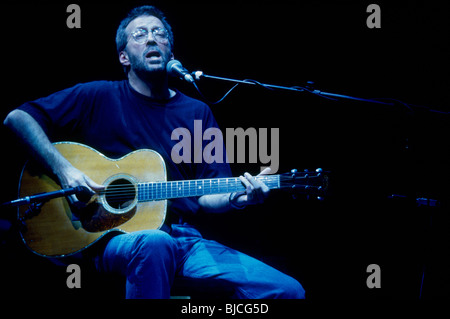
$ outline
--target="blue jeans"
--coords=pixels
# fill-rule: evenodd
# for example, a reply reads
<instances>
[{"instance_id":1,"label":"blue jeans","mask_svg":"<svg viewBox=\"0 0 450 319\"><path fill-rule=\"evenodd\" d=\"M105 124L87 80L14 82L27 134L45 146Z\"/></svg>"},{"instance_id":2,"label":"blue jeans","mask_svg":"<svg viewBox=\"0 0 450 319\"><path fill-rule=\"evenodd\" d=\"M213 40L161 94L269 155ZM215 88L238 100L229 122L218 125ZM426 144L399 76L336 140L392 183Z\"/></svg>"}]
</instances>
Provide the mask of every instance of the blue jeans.
<instances>
[{"instance_id":1,"label":"blue jeans","mask_svg":"<svg viewBox=\"0 0 450 319\"><path fill-rule=\"evenodd\" d=\"M96 259L96 267L98 271L113 272L118 272L126 277L126 298L169 298L172 285L175 281L183 282L195 288L212 289L230 293L230 297L259 299L260 298L304 298L305 291L299 282L260 261L223 245L215 241L204 239L198 231L190 225L172 225L172 231L170 235L162 230L146 230L115 236L108 242L103 251Z\"/></svg>"}]
</instances>

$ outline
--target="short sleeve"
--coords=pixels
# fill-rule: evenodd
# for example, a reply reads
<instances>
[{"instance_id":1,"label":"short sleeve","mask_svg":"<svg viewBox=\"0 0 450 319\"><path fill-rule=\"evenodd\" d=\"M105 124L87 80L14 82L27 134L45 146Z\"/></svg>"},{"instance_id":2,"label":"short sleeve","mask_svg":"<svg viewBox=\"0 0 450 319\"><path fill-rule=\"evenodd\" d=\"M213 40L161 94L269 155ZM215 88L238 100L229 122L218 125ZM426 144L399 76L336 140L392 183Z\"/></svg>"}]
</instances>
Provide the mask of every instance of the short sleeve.
<instances>
[{"instance_id":1,"label":"short sleeve","mask_svg":"<svg viewBox=\"0 0 450 319\"><path fill-rule=\"evenodd\" d=\"M76 129L89 113L89 107L91 107L95 88L94 83L87 83L83 84L79 84L73 87L60 91L39 99L25 103L17 108L28 113L38 122L52 141L70 136L74 133Z\"/></svg>"}]
</instances>

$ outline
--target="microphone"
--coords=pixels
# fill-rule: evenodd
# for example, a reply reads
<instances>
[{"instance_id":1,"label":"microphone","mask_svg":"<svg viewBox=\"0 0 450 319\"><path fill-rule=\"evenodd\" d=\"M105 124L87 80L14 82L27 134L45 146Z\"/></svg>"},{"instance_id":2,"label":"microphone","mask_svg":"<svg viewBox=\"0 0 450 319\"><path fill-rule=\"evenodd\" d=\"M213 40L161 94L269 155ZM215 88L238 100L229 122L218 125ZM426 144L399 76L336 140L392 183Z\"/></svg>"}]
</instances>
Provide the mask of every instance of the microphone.
<instances>
[{"instance_id":1,"label":"microphone","mask_svg":"<svg viewBox=\"0 0 450 319\"><path fill-rule=\"evenodd\" d=\"M169 61L166 67L166 70L168 74L175 77L179 77L179 78L188 82L192 83L194 82L194 78L189 73L182 65L180 61L176 60L173 60Z\"/></svg>"},{"instance_id":2,"label":"microphone","mask_svg":"<svg viewBox=\"0 0 450 319\"><path fill-rule=\"evenodd\" d=\"M28 196L4 203L0 206L18 206L26 204L30 204L36 202L44 202L54 198L68 196L76 194L78 199L84 202L88 202L92 195L90 190L86 187L82 186L64 189L56 191L44 193Z\"/></svg>"}]
</instances>

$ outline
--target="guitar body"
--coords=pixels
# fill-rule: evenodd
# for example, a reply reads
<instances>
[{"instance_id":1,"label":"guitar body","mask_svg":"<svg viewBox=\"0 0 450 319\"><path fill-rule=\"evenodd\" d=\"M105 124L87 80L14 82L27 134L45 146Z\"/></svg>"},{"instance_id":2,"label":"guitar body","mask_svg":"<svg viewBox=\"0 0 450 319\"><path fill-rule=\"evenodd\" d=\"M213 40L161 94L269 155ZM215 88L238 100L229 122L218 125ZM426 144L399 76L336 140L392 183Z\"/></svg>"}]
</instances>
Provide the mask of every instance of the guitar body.
<instances>
[{"instance_id":1,"label":"guitar body","mask_svg":"<svg viewBox=\"0 0 450 319\"><path fill-rule=\"evenodd\" d=\"M131 153L117 160L108 158L90 147L81 144L69 142L55 143L55 147L69 162L96 182L106 186L105 192L94 196L84 209L76 209L69 205L67 199L63 197L50 200L42 205L38 210L30 211L26 205L19 207L18 218L22 221L21 236L26 245L36 254L48 257L64 257L81 251L94 243L110 231L129 232L146 229L159 229L163 224L166 216L167 200L143 201L138 201L137 184L141 182L166 181L165 163L159 154L151 150L139 150ZM23 170L19 187L19 196L24 197L39 193L57 191L61 188L55 179L43 173L30 162L26 164ZM125 197L118 202L114 200L112 195L119 190L126 191Z\"/></svg>"}]
</instances>

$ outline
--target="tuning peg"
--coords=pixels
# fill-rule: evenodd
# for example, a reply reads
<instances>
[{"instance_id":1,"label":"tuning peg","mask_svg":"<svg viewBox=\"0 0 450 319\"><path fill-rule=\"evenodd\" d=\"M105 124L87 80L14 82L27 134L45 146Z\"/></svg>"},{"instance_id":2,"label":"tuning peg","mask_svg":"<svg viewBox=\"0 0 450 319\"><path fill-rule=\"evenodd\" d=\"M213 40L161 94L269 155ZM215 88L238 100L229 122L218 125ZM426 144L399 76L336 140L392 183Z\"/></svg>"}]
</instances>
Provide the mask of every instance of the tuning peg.
<instances>
[{"instance_id":1,"label":"tuning peg","mask_svg":"<svg viewBox=\"0 0 450 319\"><path fill-rule=\"evenodd\" d=\"M297 169L292 169L291 172L291 176L294 180L295 178L297 173Z\"/></svg>"},{"instance_id":2,"label":"tuning peg","mask_svg":"<svg viewBox=\"0 0 450 319\"><path fill-rule=\"evenodd\" d=\"M322 173L323 171L323 169L321 168L317 168L316 171L318 173Z\"/></svg>"}]
</instances>

